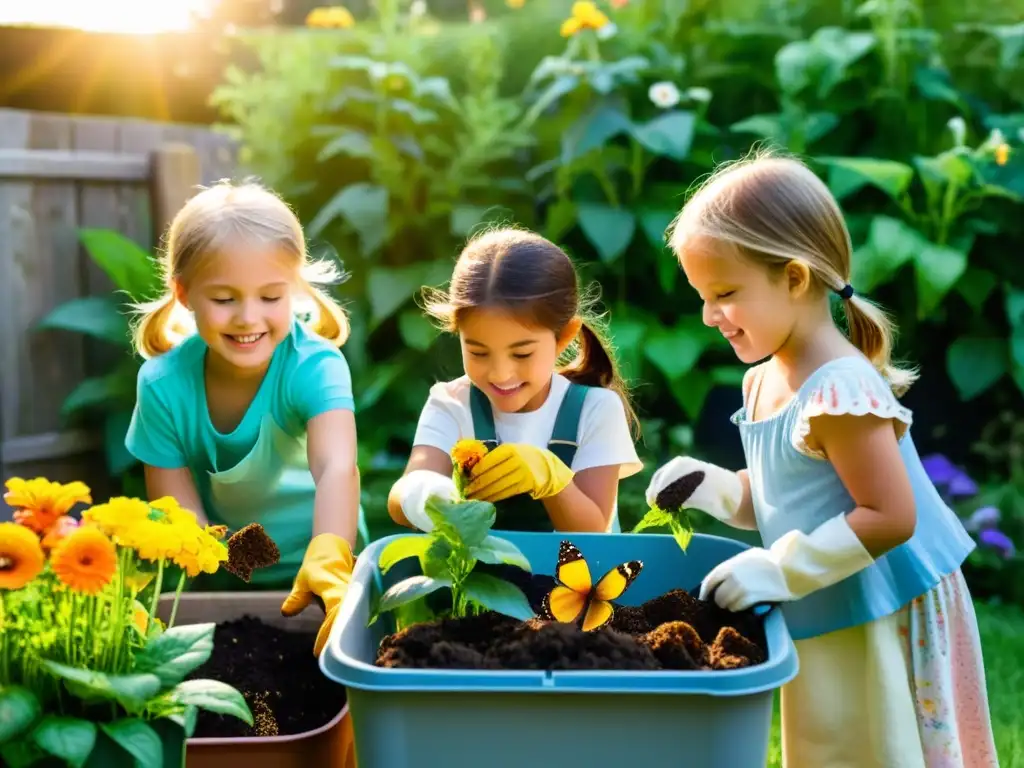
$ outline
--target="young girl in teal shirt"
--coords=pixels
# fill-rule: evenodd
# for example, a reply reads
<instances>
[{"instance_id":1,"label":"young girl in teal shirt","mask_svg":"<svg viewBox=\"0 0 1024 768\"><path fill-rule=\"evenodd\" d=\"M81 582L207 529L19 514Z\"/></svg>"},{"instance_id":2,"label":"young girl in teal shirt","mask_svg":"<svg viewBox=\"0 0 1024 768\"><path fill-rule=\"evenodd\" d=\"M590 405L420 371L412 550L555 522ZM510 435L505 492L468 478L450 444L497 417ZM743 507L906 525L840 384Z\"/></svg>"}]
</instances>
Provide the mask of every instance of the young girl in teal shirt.
<instances>
[{"instance_id":1,"label":"young girl in teal shirt","mask_svg":"<svg viewBox=\"0 0 1024 768\"><path fill-rule=\"evenodd\" d=\"M297 614L317 593L328 613L315 650L319 653L349 581L357 526L359 499L354 410L349 369L339 348L349 334L345 313L312 284L334 278L331 268L308 260L301 224L281 198L256 184L217 184L188 201L170 226L164 258L166 295L143 307L136 333L136 348L145 359L138 376L137 401L126 441L127 449L143 464L149 498L172 496L204 522L238 528L258 521L281 549L280 563L253 573L253 584L266 588L294 587L282 611ZM309 300L316 318L309 328L296 319L296 301Z\"/></svg>"}]
</instances>

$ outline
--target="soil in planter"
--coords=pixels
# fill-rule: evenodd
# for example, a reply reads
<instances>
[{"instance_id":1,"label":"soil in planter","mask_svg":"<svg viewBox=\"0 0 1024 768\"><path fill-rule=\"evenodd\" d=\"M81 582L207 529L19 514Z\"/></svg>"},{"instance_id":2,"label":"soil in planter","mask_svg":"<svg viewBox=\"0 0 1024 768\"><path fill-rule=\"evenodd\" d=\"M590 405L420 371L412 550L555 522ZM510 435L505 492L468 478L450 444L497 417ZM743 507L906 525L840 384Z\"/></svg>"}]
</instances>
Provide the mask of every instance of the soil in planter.
<instances>
[{"instance_id":1,"label":"soil in planter","mask_svg":"<svg viewBox=\"0 0 1024 768\"><path fill-rule=\"evenodd\" d=\"M188 677L198 679L215 679L233 686L243 694L254 716L254 725L250 727L238 718L200 711L193 737L244 737L290 735L314 730L330 722L346 703L345 689L324 677L312 652L316 634L282 630L251 616L245 616L239 619L218 624L214 634L214 648L210 658Z\"/></svg>"},{"instance_id":2,"label":"soil in planter","mask_svg":"<svg viewBox=\"0 0 1024 768\"><path fill-rule=\"evenodd\" d=\"M537 619L522 622L491 612L459 619L447 619L415 625L383 638L375 663L381 667L466 669L625 670L715 670L736 669L765 662L768 653L761 619L748 612L731 613L681 590L673 590L636 607L618 606L610 623L588 633L573 625ZM554 583L550 576L532 576L512 568L499 574L519 584L538 613L543 596Z\"/></svg>"}]
</instances>

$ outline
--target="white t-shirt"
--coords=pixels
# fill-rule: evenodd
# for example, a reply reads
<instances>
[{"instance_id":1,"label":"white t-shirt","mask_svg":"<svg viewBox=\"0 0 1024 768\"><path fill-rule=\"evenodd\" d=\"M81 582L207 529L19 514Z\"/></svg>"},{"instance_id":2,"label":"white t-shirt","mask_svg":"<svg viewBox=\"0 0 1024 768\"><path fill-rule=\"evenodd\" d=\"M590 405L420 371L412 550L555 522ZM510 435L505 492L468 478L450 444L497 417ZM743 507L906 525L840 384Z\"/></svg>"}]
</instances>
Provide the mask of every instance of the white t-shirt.
<instances>
[{"instance_id":1,"label":"white t-shirt","mask_svg":"<svg viewBox=\"0 0 1024 768\"><path fill-rule=\"evenodd\" d=\"M594 467L620 465L619 479L634 475L642 469L622 401L615 391L592 387L588 392L581 411L577 440L578 445L571 469L575 472ZM430 445L448 454L458 440L474 438L470 401L471 382L464 376L449 382L440 382L431 387L428 399L421 413L414 439L414 445ZM492 409L496 435L500 443L521 443L547 448L558 412L570 383L563 375L555 373L547 400L537 410L523 413L507 413ZM609 530L619 531L616 501Z\"/></svg>"}]
</instances>

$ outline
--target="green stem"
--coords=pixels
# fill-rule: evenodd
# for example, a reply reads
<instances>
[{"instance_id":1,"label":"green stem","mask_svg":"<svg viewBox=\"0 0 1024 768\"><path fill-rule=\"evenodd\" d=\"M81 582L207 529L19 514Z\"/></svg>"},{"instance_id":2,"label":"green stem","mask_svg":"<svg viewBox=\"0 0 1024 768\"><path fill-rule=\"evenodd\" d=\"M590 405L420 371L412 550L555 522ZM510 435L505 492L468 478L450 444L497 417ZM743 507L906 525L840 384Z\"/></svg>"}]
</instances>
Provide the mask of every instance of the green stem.
<instances>
[{"instance_id":1,"label":"green stem","mask_svg":"<svg viewBox=\"0 0 1024 768\"><path fill-rule=\"evenodd\" d=\"M6 625L6 616L4 600L4 592L0 590L0 684L7 684L11 682L9 667L9 658L8 649L11 644L8 637L8 631Z\"/></svg>"},{"instance_id":2,"label":"green stem","mask_svg":"<svg viewBox=\"0 0 1024 768\"><path fill-rule=\"evenodd\" d=\"M75 666L74 651L75 645L74 640L74 636L77 602L75 593L68 590L65 594L69 601L69 628L65 638L65 660L70 666Z\"/></svg>"},{"instance_id":3,"label":"green stem","mask_svg":"<svg viewBox=\"0 0 1024 768\"><path fill-rule=\"evenodd\" d=\"M176 590L173 604L167 627L169 629L174 626L175 619L181 596L186 580L186 571L182 568Z\"/></svg>"},{"instance_id":4,"label":"green stem","mask_svg":"<svg viewBox=\"0 0 1024 768\"><path fill-rule=\"evenodd\" d=\"M959 190L959 185L952 181L947 185L943 200L942 211L936 241L939 245L945 245L948 240L950 230L955 219L954 214L954 208Z\"/></svg>"},{"instance_id":5,"label":"green stem","mask_svg":"<svg viewBox=\"0 0 1024 768\"><path fill-rule=\"evenodd\" d=\"M619 197L609 177L606 172L603 163L594 169L594 174L611 205L616 208L620 207L620 202Z\"/></svg>"},{"instance_id":6,"label":"green stem","mask_svg":"<svg viewBox=\"0 0 1024 768\"><path fill-rule=\"evenodd\" d=\"M162 586L164 564L164 560L160 559L158 563L158 567L156 576L154 580L154 590L149 609L150 622L155 618L156 614L158 601L160 597Z\"/></svg>"}]
</instances>

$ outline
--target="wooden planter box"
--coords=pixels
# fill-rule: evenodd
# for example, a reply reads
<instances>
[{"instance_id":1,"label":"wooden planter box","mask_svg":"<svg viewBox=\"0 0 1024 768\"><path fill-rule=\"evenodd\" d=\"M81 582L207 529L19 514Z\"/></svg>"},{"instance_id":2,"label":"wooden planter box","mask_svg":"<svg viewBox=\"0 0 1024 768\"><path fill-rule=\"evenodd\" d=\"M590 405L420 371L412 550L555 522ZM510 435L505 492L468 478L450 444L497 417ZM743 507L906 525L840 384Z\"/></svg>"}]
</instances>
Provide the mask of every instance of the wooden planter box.
<instances>
[{"instance_id":1,"label":"wooden planter box","mask_svg":"<svg viewBox=\"0 0 1024 768\"><path fill-rule=\"evenodd\" d=\"M186 760L188 768L226 768L236 766L248 768L356 768L352 729L347 703L331 721L318 729L298 734L268 737L222 738L189 738L186 743ZM248 614L269 624L291 631L317 631L323 618L323 613L314 603L297 617L286 618L281 615L280 606L287 596L286 592L212 592L208 593L184 593L181 597L175 624L185 624L232 621ZM164 621L168 618L173 602L173 594L164 594L160 600L158 614Z\"/></svg>"}]
</instances>

